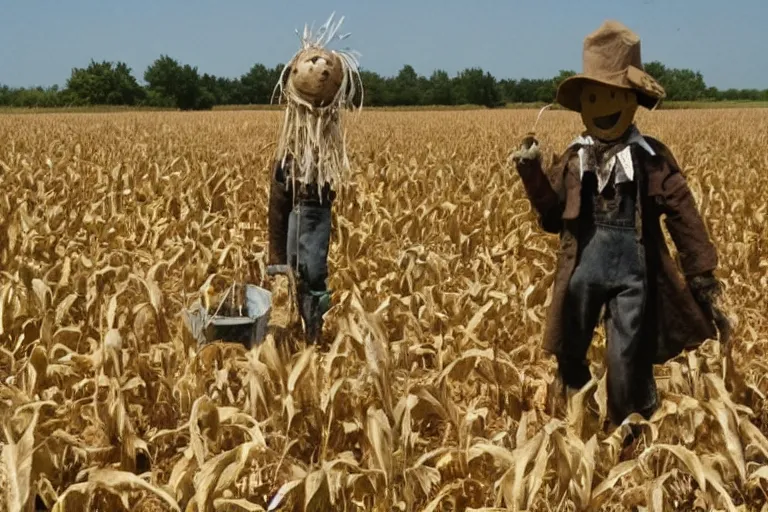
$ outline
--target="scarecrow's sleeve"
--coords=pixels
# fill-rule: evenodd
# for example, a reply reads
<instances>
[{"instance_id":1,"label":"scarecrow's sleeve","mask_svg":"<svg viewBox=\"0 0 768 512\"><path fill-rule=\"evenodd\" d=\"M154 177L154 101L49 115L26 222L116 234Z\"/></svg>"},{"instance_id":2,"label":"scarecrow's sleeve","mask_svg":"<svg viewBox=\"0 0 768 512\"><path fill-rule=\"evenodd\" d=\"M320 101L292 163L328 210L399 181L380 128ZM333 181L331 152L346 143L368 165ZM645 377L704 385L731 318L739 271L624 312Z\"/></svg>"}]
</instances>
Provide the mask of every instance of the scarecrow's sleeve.
<instances>
[{"instance_id":1,"label":"scarecrow's sleeve","mask_svg":"<svg viewBox=\"0 0 768 512\"><path fill-rule=\"evenodd\" d=\"M268 207L269 256L269 264L287 264L287 236L289 216L292 208L292 192L287 183L285 170L278 160L274 165L271 176L270 191Z\"/></svg>"},{"instance_id":2,"label":"scarecrow's sleeve","mask_svg":"<svg viewBox=\"0 0 768 512\"><path fill-rule=\"evenodd\" d=\"M656 140L657 153L662 159L660 179L660 194L656 197L662 212L666 215L665 224L678 252L680 261L684 275L689 279L694 276L714 271L718 263L718 257L716 248L710 237L707 229L684 175L670 150Z\"/></svg>"},{"instance_id":3,"label":"scarecrow's sleeve","mask_svg":"<svg viewBox=\"0 0 768 512\"><path fill-rule=\"evenodd\" d=\"M541 228L548 233L558 234L563 228L562 218L564 203L561 196L557 191L562 189L562 177L564 166L563 162L567 161L567 154L560 159L555 158L548 172L543 171L541 158L524 160L517 163L517 170L522 180L527 195L532 206L536 210Z\"/></svg>"}]
</instances>

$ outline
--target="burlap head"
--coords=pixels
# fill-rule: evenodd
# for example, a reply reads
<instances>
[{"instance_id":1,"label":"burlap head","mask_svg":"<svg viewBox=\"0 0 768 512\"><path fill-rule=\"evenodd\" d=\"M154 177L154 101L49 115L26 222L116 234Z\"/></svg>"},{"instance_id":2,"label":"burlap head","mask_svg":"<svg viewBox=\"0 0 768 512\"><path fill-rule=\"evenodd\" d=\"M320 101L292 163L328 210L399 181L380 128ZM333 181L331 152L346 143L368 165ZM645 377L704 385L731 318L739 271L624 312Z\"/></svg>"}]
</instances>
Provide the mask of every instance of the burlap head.
<instances>
[{"instance_id":1,"label":"burlap head","mask_svg":"<svg viewBox=\"0 0 768 512\"><path fill-rule=\"evenodd\" d=\"M316 106L326 106L332 104L340 90L344 76L344 70L342 61L334 52L320 48L309 48L298 53L291 62L289 73L287 77L288 87L304 100Z\"/></svg>"}]
</instances>

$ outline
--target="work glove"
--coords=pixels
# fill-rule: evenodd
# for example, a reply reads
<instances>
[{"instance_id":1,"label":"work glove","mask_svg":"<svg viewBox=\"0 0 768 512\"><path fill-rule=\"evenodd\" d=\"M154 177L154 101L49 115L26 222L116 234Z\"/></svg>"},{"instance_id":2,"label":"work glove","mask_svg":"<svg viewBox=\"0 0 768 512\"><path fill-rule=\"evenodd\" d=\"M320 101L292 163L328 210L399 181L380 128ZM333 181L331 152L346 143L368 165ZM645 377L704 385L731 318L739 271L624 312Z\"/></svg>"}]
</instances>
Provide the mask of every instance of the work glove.
<instances>
[{"instance_id":1,"label":"work glove","mask_svg":"<svg viewBox=\"0 0 768 512\"><path fill-rule=\"evenodd\" d=\"M521 145L517 150L511 153L508 159L508 164L517 166L535 160L540 159L541 155L538 141L531 132L523 138Z\"/></svg>"},{"instance_id":2,"label":"work glove","mask_svg":"<svg viewBox=\"0 0 768 512\"><path fill-rule=\"evenodd\" d=\"M729 319L719 307L718 300L722 293L722 285L712 272L709 272L689 278L688 283L694 298L701 308L711 316L719 332L722 343L727 344L729 340L731 331L731 327Z\"/></svg>"},{"instance_id":3,"label":"work glove","mask_svg":"<svg viewBox=\"0 0 768 512\"><path fill-rule=\"evenodd\" d=\"M720 281L709 271L708 273L692 276L689 280L688 284L694 297L697 302L703 309L707 310L715 304L716 298L720 295L721 289Z\"/></svg>"}]
</instances>

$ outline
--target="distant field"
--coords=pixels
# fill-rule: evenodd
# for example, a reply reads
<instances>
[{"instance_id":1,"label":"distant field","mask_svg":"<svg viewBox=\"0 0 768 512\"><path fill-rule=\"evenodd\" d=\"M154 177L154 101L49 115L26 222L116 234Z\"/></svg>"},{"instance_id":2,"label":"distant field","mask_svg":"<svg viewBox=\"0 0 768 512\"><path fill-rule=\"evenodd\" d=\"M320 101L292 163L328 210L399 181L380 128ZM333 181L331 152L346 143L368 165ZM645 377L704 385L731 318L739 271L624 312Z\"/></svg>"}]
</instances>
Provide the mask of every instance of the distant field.
<instances>
[{"instance_id":1,"label":"distant field","mask_svg":"<svg viewBox=\"0 0 768 512\"><path fill-rule=\"evenodd\" d=\"M336 207L330 261L334 305L326 326L329 345L321 350L285 348L298 334L275 335L250 353L217 345L199 352L184 330L178 313L193 302L211 272L259 283L265 259L268 174L281 113L248 111L7 114L0 116L0 416L0 511L18 510L1 496L31 496L61 511L105 510L110 512L264 510L282 500L282 510L530 510L650 510L762 510L768 489L768 317L768 150L768 114L759 109L639 111L639 129L667 143L682 166L717 247L735 329L735 358L745 382L730 393L716 342L656 369L664 403L650 423L634 420L645 436L633 452L621 454L622 429L605 433L601 427L606 415L603 330L591 352L596 379L565 414L552 414L547 390L555 368L539 347L556 257L557 238L539 230L516 172L505 165L508 153L533 125L536 108L483 111L391 112L370 110L349 119L349 152L354 172ZM582 130L578 115L554 110L543 115L537 130L548 161ZM286 313L285 299L276 297L275 316Z\"/></svg>"}]
</instances>

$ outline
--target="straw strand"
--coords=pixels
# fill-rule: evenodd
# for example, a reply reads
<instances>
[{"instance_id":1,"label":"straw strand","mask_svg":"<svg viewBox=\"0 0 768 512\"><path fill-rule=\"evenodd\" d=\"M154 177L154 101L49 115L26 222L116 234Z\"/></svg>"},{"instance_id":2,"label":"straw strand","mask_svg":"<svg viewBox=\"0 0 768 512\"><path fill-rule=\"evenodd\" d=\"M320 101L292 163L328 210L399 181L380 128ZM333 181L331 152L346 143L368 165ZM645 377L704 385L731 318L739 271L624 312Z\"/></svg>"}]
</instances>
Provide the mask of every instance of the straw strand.
<instances>
[{"instance_id":1,"label":"straw strand","mask_svg":"<svg viewBox=\"0 0 768 512\"><path fill-rule=\"evenodd\" d=\"M273 102L277 93L281 102L285 102L287 106L277 148L278 158L285 163L290 155L293 164L292 183L300 182L305 185L316 185L320 195L324 185L328 184L333 188L346 181L349 164L345 145L346 139L339 126L341 108L361 111L362 100L357 107L354 101L358 94L363 98L363 86L359 71L359 53L351 50L325 50L331 42L345 40L350 34L338 34L345 17L335 21L333 12L323 25L315 31L313 26L305 25L300 37L300 49L284 67L273 92ZM343 71L341 85L329 105L317 106L303 98L297 92L286 74L305 51L317 49L328 51L339 60Z\"/></svg>"}]
</instances>

